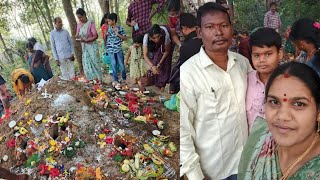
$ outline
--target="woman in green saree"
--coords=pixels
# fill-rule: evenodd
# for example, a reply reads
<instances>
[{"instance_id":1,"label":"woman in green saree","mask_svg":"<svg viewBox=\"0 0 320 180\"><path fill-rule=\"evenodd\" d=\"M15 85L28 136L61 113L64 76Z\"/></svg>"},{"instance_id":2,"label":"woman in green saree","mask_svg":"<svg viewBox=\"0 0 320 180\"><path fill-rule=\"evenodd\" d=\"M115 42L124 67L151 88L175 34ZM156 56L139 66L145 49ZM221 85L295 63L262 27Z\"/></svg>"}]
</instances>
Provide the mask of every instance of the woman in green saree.
<instances>
[{"instance_id":1,"label":"woman in green saree","mask_svg":"<svg viewBox=\"0 0 320 180\"><path fill-rule=\"evenodd\" d=\"M241 157L239 168L238 179L243 180L259 179L268 180L284 179L293 180L320 179L320 140L319 136L320 128L320 79L316 72L311 68L304 64L295 62L291 62L280 66L272 74L267 84L265 94L266 103L265 104L266 120L259 118L255 121L250 135Z\"/></svg>"},{"instance_id":2,"label":"woman in green saree","mask_svg":"<svg viewBox=\"0 0 320 180\"><path fill-rule=\"evenodd\" d=\"M98 46L96 40L98 37L94 22L86 17L86 12L81 8L79 8L76 12L76 14L80 22L77 25L77 29L76 40L81 42L82 48L82 61L84 72L85 75L88 80L94 80L98 79L101 83L102 77L101 67L100 60L98 50Z\"/></svg>"}]
</instances>

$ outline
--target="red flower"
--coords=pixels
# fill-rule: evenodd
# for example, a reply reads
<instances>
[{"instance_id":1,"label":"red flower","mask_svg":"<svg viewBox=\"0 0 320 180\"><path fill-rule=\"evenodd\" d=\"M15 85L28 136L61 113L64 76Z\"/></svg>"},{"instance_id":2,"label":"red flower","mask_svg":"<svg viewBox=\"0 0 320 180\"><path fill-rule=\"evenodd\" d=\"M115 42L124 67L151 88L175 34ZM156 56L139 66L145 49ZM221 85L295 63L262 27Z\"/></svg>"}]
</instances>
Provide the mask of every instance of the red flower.
<instances>
[{"instance_id":1,"label":"red flower","mask_svg":"<svg viewBox=\"0 0 320 180\"><path fill-rule=\"evenodd\" d=\"M116 98L115 100L118 104L122 104L123 102L120 98Z\"/></svg>"},{"instance_id":2,"label":"red flower","mask_svg":"<svg viewBox=\"0 0 320 180\"><path fill-rule=\"evenodd\" d=\"M10 148L15 147L16 141L15 143L15 139L12 139L6 143L7 147L9 147Z\"/></svg>"},{"instance_id":3,"label":"red flower","mask_svg":"<svg viewBox=\"0 0 320 180\"><path fill-rule=\"evenodd\" d=\"M97 84L95 85L94 85L93 89L94 87L94 91L96 91L101 87Z\"/></svg>"},{"instance_id":4,"label":"red flower","mask_svg":"<svg viewBox=\"0 0 320 180\"><path fill-rule=\"evenodd\" d=\"M48 169L48 165L47 167L46 165L42 163L42 164L39 165L38 168L40 171L40 175L47 174Z\"/></svg>"},{"instance_id":5,"label":"red flower","mask_svg":"<svg viewBox=\"0 0 320 180\"><path fill-rule=\"evenodd\" d=\"M111 158L117 154L118 152L116 149L115 150L111 152L108 156Z\"/></svg>"},{"instance_id":6,"label":"red flower","mask_svg":"<svg viewBox=\"0 0 320 180\"><path fill-rule=\"evenodd\" d=\"M32 149L36 149L35 145L37 145L32 141L30 141L30 146Z\"/></svg>"},{"instance_id":7,"label":"red flower","mask_svg":"<svg viewBox=\"0 0 320 180\"><path fill-rule=\"evenodd\" d=\"M154 124L156 124L157 126L158 121L159 120L155 119L153 120Z\"/></svg>"},{"instance_id":8,"label":"red flower","mask_svg":"<svg viewBox=\"0 0 320 180\"><path fill-rule=\"evenodd\" d=\"M108 133L112 131L108 129L104 129L103 132L103 133L107 134Z\"/></svg>"},{"instance_id":9,"label":"red flower","mask_svg":"<svg viewBox=\"0 0 320 180\"><path fill-rule=\"evenodd\" d=\"M55 168L51 168L50 171L50 176L53 177L58 177L60 175L60 171L59 170Z\"/></svg>"},{"instance_id":10,"label":"red flower","mask_svg":"<svg viewBox=\"0 0 320 180\"><path fill-rule=\"evenodd\" d=\"M127 148L123 150L122 149L121 155L126 156L132 156L132 152L131 154L132 150L132 148Z\"/></svg>"},{"instance_id":11,"label":"red flower","mask_svg":"<svg viewBox=\"0 0 320 180\"><path fill-rule=\"evenodd\" d=\"M80 163L78 163L77 166L78 169L81 169L83 165Z\"/></svg>"},{"instance_id":12,"label":"red flower","mask_svg":"<svg viewBox=\"0 0 320 180\"><path fill-rule=\"evenodd\" d=\"M152 113L152 111L150 107L146 107L143 111L144 113L148 115Z\"/></svg>"},{"instance_id":13,"label":"red flower","mask_svg":"<svg viewBox=\"0 0 320 180\"><path fill-rule=\"evenodd\" d=\"M128 105L129 106L129 110L134 113L135 111L136 113L137 107L138 107L134 101L130 101Z\"/></svg>"},{"instance_id":14,"label":"red flower","mask_svg":"<svg viewBox=\"0 0 320 180\"><path fill-rule=\"evenodd\" d=\"M154 99L152 98L150 98L149 102L152 103L154 103Z\"/></svg>"},{"instance_id":15,"label":"red flower","mask_svg":"<svg viewBox=\"0 0 320 180\"><path fill-rule=\"evenodd\" d=\"M137 101L138 99L138 98L135 94L131 93L127 93L126 96L127 100L132 101Z\"/></svg>"},{"instance_id":16,"label":"red flower","mask_svg":"<svg viewBox=\"0 0 320 180\"><path fill-rule=\"evenodd\" d=\"M111 137L107 137L105 140L106 143L108 144L112 144L113 142L113 138Z\"/></svg>"}]
</instances>

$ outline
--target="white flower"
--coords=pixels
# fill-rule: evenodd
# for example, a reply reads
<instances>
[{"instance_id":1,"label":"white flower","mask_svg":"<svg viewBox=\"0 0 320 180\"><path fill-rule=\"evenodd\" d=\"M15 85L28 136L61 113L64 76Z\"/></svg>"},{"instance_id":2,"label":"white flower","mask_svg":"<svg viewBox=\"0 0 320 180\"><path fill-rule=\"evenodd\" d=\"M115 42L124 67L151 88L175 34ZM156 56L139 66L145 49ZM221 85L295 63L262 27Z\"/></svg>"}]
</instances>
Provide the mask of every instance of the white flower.
<instances>
[{"instance_id":1,"label":"white flower","mask_svg":"<svg viewBox=\"0 0 320 180\"><path fill-rule=\"evenodd\" d=\"M69 151L73 150L73 148L71 147L67 147L68 152Z\"/></svg>"}]
</instances>

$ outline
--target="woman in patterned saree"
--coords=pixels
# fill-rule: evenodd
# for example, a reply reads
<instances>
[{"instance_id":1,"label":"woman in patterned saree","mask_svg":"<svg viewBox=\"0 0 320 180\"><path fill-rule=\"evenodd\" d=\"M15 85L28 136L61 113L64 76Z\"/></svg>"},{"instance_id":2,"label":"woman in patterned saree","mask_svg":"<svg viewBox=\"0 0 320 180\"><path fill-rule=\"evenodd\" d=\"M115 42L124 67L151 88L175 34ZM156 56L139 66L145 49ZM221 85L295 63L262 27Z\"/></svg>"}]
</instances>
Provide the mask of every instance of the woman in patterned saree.
<instances>
[{"instance_id":1,"label":"woman in patterned saree","mask_svg":"<svg viewBox=\"0 0 320 180\"><path fill-rule=\"evenodd\" d=\"M101 82L102 78L102 75L100 61L98 51L98 46L96 40L98 37L94 22L86 17L86 12L81 8L79 8L76 12L76 14L80 22L77 25L77 27L76 40L80 41L82 46L82 62L85 76L89 81L97 79Z\"/></svg>"},{"instance_id":2,"label":"woman in patterned saree","mask_svg":"<svg viewBox=\"0 0 320 180\"><path fill-rule=\"evenodd\" d=\"M28 57L28 62L30 71L34 78L35 85L41 81L41 79L47 80L52 78L53 76L52 70L50 65L49 60L50 57L42 51L40 50L34 50L34 43L30 41L29 40L26 46L27 47L30 54Z\"/></svg>"},{"instance_id":3,"label":"woman in patterned saree","mask_svg":"<svg viewBox=\"0 0 320 180\"><path fill-rule=\"evenodd\" d=\"M304 64L296 62L291 62L280 66L273 72L266 86L265 96L266 102L265 106L266 116L266 120L259 118L256 119L241 158L239 168L238 179L244 180L259 179L263 179L274 180L278 179L283 180L287 179L292 180L320 179L320 140L319 136L320 128L320 79L316 72L311 68Z\"/></svg>"}]
</instances>

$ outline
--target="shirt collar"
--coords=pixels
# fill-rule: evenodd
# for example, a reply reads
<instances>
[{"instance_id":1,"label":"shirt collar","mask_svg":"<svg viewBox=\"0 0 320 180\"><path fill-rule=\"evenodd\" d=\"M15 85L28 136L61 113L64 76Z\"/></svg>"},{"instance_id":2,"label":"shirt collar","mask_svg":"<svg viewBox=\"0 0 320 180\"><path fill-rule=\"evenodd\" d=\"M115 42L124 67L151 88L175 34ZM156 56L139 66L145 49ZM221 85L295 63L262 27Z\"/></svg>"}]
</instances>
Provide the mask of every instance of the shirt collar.
<instances>
[{"instance_id":1,"label":"shirt collar","mask_svg":"<svg viewBox=\"0 0 320 180\"><path fill-rule=\"evenodd\" d=\"M56 32L57 31L60 32L64 30L62 27L61 30L58 30L55 26L54 28Z\"/></svg>"},{"instance_id":2,"label":"shirt collar","mask_svg":"<svg viewBox=\"0 0 320 180\"><path fill-rule=\"evenodd\" d=\"M200 64L201 64L203 68L205 68L211 65L213 65L217 67L218 67L210 58L206 53L204 49L204 46L202 46L200 50L200 59L201 57ZM231 51L228 50L228 58L227 71L228 71L234 66L237 61L236 57L234 55Z\"/></svg>"}]
</instances>

